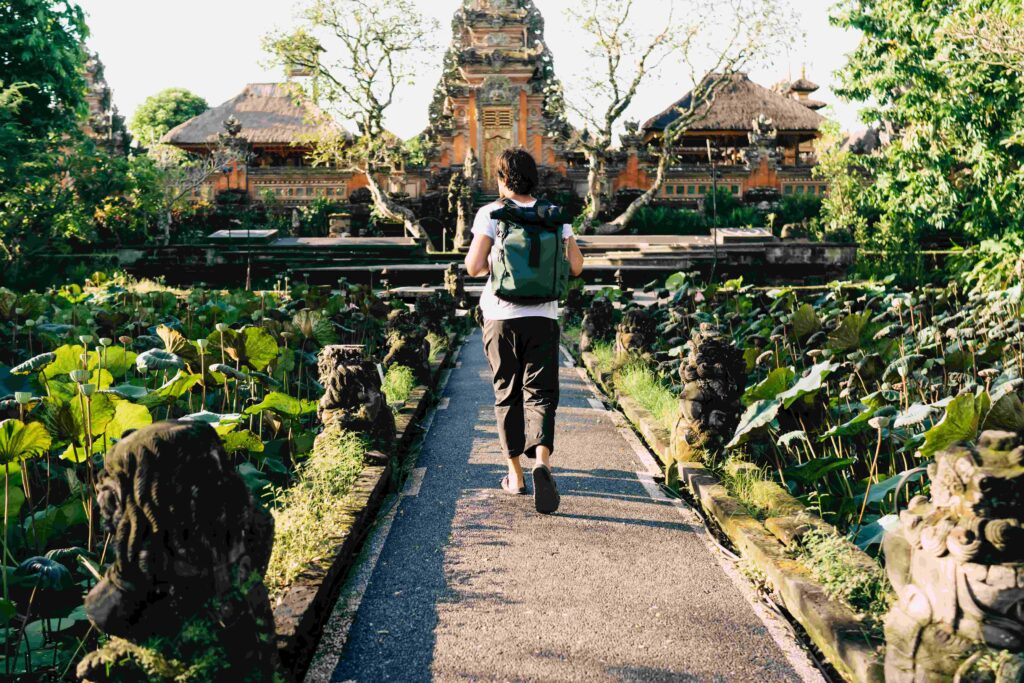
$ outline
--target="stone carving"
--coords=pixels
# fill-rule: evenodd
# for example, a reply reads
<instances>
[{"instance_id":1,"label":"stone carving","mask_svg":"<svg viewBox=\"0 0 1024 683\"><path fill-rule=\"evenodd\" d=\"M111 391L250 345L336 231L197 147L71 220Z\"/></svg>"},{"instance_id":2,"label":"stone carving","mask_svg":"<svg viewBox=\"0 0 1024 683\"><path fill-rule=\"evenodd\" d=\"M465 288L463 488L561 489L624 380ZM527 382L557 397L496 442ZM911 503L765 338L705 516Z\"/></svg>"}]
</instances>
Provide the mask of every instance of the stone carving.
<instances>
[{"instance_id":1,"label":"stone carving","mask_svg":"<svg viewBox=\"0 0 1024 683\"><path fill-rule=\"evenodd\" d=\"M455 301L458 308L464 309L468 307L468 301L465 286L465 279L464 272L459 268L457 264L453 263L446 268L444 276L444 283L445 289L452 297Z\"/></svg>"},{"instance_id":2,"label":"stone carving","mask_svg":"<svg viewBox=\"0 0 1024 683\"><path fill-rule=\"evenodd\" d=\"M772 119L761 114L751 122L753 129L748 135L750 146L744 150L742 155L748 167L752 169L760 165L761 161L765 160L770 168L777 168L781 163L782 159L777 146L777 130Z\"/></svg>"},{"instance_id":3,"label":"stone carving","mask_svg":"<svg viewBox=\"0 0 1024 683\"><path fill-rule=\"evenodd\" d=\"M125 437L106 454L96 497L115 561L85 599L85 611L99 630L115 638L106 646L84 658L76 671L86 681L143 680L139 660L122 654L136 652L152 638L161 638L159 648L189 640L182 626L202 620L215 630L217 655L224 657L236 681L271 681L275 665L274 626L267 592L261 580L269 562L275 526L270 514L255 503L246 486L230 462L214 429L203 422L171 421L150 425ZM157 651L154 656L177 658L183 653Z\"/></svg>"},{"instance_id":4,"label":"stone carving","mask_svg":"<svg viewBox=\"0 0 1024 683\"><path fill-rule=\"evenodd\" d=\"M746 386L746 365L742 354L732 341L722 336L715 325L703 323L692 336L690 353L680 369L680 375L684 384L680 397L680 416L673 430L670 447L674 459L681 461L699 460L705 454L712 457L733 436L743 410L740 399Z\"/></svg>"},{"instance_id":5,"label":"stone carving","mask_svg":"<svg viewBox=\"0 0 1024 683\"><path fill-rule=\"evenodd\" d=\"M419 384L429 384L430 376L430 365L429 361L430 347L426 339L427 329L419 315L407 310L393 310L388 317L387 326L388 352L384 359L385 368L397 365L411 368Z\"/></svg>"},{"instance_id":6,"label":"stone carving","mask_svg":"<svg viewBox=\"0 0 1024 683\"><path fill-rule=\"evenodd\" d=\"M614 332L614 306L607 298L597 297L592 301L583 318L581 335L579 344L581 352L591 351L595 342L606 341L610 339Z\"/></svg>"},{"instance_id":7,"label":"stone carving","mask_svg":"<svg viewBox=\"0 0 1024 683\"><path fill-rule=\"evenodd\" d=\"M574 323L580 320L585 314L585 309L588 303L588 295L582 287L571 287L568 292L563 308L563 317L566 323Z\"/></svg>"},{"instance_id":8,"label":"stone carving","mask_svg":"<svg viewBox=\"0 0 1024 683\"><path fill-rule=\"evenodd\" d=\"M617 327L616 334L615 352L618 357L631 353L642 354L649 351L656 339L656 323L647 312L640 308L631 308L625 312L621 321Z\"/></svg>"},{"instance_id":9,"label":"stone carving","mask_svg":"<svg viewBox=\"0 0 1024 683\"><path fill-rule=\"evenodd\" d=\"M318 417L325 426L337 423L341 428L367 434L378 449L389 451L394 442L395 430L394 416L387 404L381 388L381 379L376 364L362 358L363 346L330 345L323 348L319 354L318 363L320 382L326 390L318 405Z\"/></svg>"},{"instance_id":10,"label":"stone carving","mask_svg":"<svg viewBox=\"0 0 1024 683\"><path fill-rule=\"evenodd\" d=\"M488 76L479 90L478 98L481 104L509 104L513 102L514 92L512 84L509 78L504 76Z\"/></svg>"},{"instance_id":11,"label":"stone carving","mask_svg":"<svg viewBox=\"0 0 1024 683\"><path fill-rule=\"evenodd\" d=\"M456 224L454 240L454 245L456 249L466 248L470 240L471 217L474 198L480 183L480 165L474 152L471 148L467 153L461 173L453 173L450 179L448 190L449 212L456 214Z\"/></svg>"},{"instance_id":12,"label":"stone carving","mask_svg":"<svg viewBox=\"0 0 1024 683\"><path fill-rule=\"evenodd\" d=\"M898 598L885 619L886 642L885 678L888 683L963 680L1019 681L1024 673L1024 663L1019 656L1002 658L1001 670L981 680L975 668L991 648L1020 654L1024 648L1024 449L1021 434L991 431L983 432L976 448L959 443L938 454L928 470L931 481L931 499L917 495L900 515L900 526L884 537L886 568Z\"/></svg>"},{"instance_id":13,"label":"stone carving","mask_svg":"<svg viewBox=\"0 0 1024 683\"><path fill-rule=\"evenodd\" d=\"M416 312L419 317L422 328L429 332L439 336L445 336L447 332L447 326L456 318L456 300L446 291L438 290L425 297L421 297L416 304Z\"/></svg>"},{"instance_id":14,"label":"stone carving","mask_svg":"<svg viewBox=\"0 0 1024 683\"><path fill-rule=\"evenodd\" d=\"M500 32L493 33L488 33L481 37L484 39L478 43L484 46L491 47L517 47L522 45L522 37L508 33Z\"/></svg>"}]
</instances>

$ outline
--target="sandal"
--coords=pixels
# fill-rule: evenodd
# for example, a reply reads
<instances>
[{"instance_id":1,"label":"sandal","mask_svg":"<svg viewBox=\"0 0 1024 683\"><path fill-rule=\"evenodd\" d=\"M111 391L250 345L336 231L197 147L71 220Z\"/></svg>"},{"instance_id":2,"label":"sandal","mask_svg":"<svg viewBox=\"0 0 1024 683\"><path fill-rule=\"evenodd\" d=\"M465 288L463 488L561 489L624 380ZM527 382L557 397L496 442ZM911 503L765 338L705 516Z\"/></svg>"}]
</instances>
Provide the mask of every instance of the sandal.
<instances>
[{"instance_id":1,"label":"sandal","mask_svg":"<svg viewBox=\"0 0 1024 683\"><path fill-rule=\"evenodd\" d=\"M549 468L543 465L538 465L532 471L535 494L534 492L535 505L537 512L543 514L551 514L558 510L560 502L560 496L554 479Z\"/></svg>"},{"instance_id":2,"label":"sandal","mask_svg":"<svg viewBox=\"0 0 1024 683\"><path fill-rule=\"evenodd\" d=\"M525 485L516 489L511 487L508 474L501 481L501 487L504 492L510 495L527 495L527 489Z\"/></svg>"}]
</instances>

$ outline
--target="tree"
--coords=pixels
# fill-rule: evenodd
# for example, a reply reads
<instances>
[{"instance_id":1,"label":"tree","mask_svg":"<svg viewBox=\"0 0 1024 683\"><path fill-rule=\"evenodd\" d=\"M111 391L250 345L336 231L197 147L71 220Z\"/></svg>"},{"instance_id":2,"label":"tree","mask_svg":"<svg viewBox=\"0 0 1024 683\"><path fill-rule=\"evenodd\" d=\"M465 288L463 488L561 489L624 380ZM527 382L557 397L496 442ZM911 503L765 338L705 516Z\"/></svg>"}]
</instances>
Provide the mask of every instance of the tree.
<instances>
[{"instance_id":1,"label":"tree","mask_svg":"<svg viewBox=\"0 0 1024 683\"><path fill-rule=\"evenodd\" d=\"M57 0L5 0L0 6L0 121L5 139L0 167L0 211L7 192L35 179L52 173L59 158L55 145L62 137L76 132L79 120L86 113L84 67L86 59L83 44L87 31L82 10L71 2Z\"/></svg>"},{"instance_id":2,"label":"tree","mask_svg":"<svg viewBox=\"0 0 1024 683\"><path fill-rule=\"evenodd\" d=\"M978 239L1002 234L1008 227L1024 225L1024 99L1024 81L1020 77L1020 43L1014 42L1021 34L1024 17L1019 0L936 0L908 4L901 0L843 0L832 14L835 25L863 32L862 40L840 72L839 96L869 103L861 112L862 121L886 131L890 143L876 153L856 160L873 181L865 187L858 211L864 225L857 236L870 247L882 250L895 265L918 261L921 237L935 231L952 238ZM842 217L826 202L825 220L837 221Z\"/></svg>"},{"instance_id":3,"label":"tree","mask_svg":"<svg viewBox=\"0 0 1024 683\"><path fill-rule=\"evenodd\" d=\"M133 116L129 125L132 133L143 147L151 147L159 142L163 135L178 125L206 111L209 107L206 100L183 88L168 88L146 99L138 108Z\"/></svg>"},{"instance_id":4,"label":"tree","mask_svg":"<svg viewBox=\"0 0 1024 683\"><path fill-rule=\"evenodd\" d=\"M25 83L32 86L22 90L23 101L19 106L18 119L25 135L31 139L42 139L54 134L66 133L75 129L81 116L86 112L84 69L86 55L83 45L88 33L82 10L69 0L6 0L0 6L0 81L8 84Z\"/></svg>"},{"instance_id":5,"label":"tree","mask_svg":"<svg viewBox=\"0 0 1024 683\"><path fill-rule=\"evenodd\" d=\"M229 172L234 165L246 163L251 158L245 140L238 136L242 126L233 116L224 122L225 132L218 135L218 143L207 152L200 155L188 154L170 145L156 145L149 155L153 165L149 171L157 180L162 196L158 221L165 244L171 240L173 219L172 212L178 205L217 174Z\"/></svg>"},{"instance_id":6,"label":"tree","mask_svg":"<svg viewBox=\"0 0 1024 683\"><path fill-rule=\"evenodd\" d=\"M266 38L265 47L275 60L291 72L310 74L298 87L322 108L325 118L319 132L309 139L314 148L311 156L315 163L332 165L366 177L376 211L387 219L402 222L410 234L420 238L427 238L412 211L391 199L382 187L381 179L400 169L403 161L403 144L383 126L385 115L394 102L397 88L413 79L416 67L434 47L428 37L437 27L425 19L411 0L313 0L300 12L299 27L290 33L275 33ZM355 134L345 133L334 126L332 116L355 127Z\"/></svg>"},{"instance_id":7,"label":"tree","mask_svg":"<svg viewBox=\"0 0 1024 683\"><path fill-rule=\"evenodd\" d=\"M655 68L687 74L694 85L689 103L676 108L676 118L665 128L656 147L658 161L652 186L627 206L623 213L608 224L596 227L598 233L622 232L640 209L650 204L664 185L675 151L684 133L705 116L719 89L737 72L753 62L765 59L791 42L794 21L778 0L674 0L667 9L665 25L658 33L644 35L633 26L634 2L606 3L596 0L582 0L572 13L583 17L582 27L590 42L585 49L591 64L577 81L583 89L578 97L566 98L568 108L584 121L584 130L574 137L574 145L586 155L589 167L587 208L584 223L587 228L594 224L601 207L601 192L614 142L613 134L645 81Z\"/></svg>"},{"instance_id":8,"label":"tree","mask_svg":"<svg viewBox=\"0 0 1024 683\"><path fill-rule=\"evenodd\" d=\"M569 145L583 152L588 162L588 188L581 232L589 233L602 210L603 190L617 126L650 73L664 60L682 50L688 37L673 33L674 0L666 7L666 20L660 31L651 35L641 35L635 27L634 0L608 4L602 0L580 0L577 6L568 8L566 14L578 21L589 43L584 50L589 60L588 67L601 64L601 68L587 68L570 80L573 85L570 95L559 99L571 113L583 122L583 130L577 134L569 125L562 128L570 134Z\"/></svg>"}]
</instances>

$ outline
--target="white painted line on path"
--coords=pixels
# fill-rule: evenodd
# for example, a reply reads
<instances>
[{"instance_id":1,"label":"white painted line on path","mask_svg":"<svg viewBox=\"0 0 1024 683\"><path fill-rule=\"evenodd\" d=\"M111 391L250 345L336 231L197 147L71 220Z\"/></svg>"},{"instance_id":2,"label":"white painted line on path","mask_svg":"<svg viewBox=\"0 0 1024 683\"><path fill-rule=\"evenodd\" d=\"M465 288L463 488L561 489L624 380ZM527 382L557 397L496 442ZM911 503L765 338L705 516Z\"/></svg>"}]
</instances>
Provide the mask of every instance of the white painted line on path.
<instances>
[{"instance_id":1,"label":"white painted line on path","mask_svg":"<svg viewBox=\"0 0 1024 683\"><path fill-rule=\"evenodd\" d=\"M653 456L641 442L629 425L618 421L617 426L617 430L630 446L648 472L653 476L663 476L662 467ZM618 415L618 412L612 412L613 415Z\"/></svg>"},{"instance_id":2,"label":"white painted line on path","mask_svg":"<svg viewBox=\"0 0 1024 683\"><path fill-rule=\"evenodd\" d=\"M593 398L587 398L587 400L592 409L604 412L607 411L603 402L597 399Z\"/></svg>"},{"instance_id":3,"label":"white painted line on path","mask_svg":"<svg viewBox=\"0 0 1024 683\"><path fill-rule=\"evenodd\" d=\"M331 614L323 630L323 634L312 662L305 678L305 683L330 683L334 670L337 666L344 649L352 624L358 611L394 521L401 499L397 498L391 507L379 520L366 541L360 557L355 566L355 573L350 576L343 587Z\"/></svg>"},{"instance_id":4,"label":"white painted line on path","mask_svg":"<svg viewBox=\"0 0 1024 683\"><path fill-rule=\"evenodd\" d=\"M419 495L427 469L426 467L420 467L412 470L401 495L407 497L414 497Z\"/></svg>"},{"instance_id":5,"label":"white painted line on path","mask_svg":"<svg viewBox=\"0 0 1024 683\"><path fill-rule=\"evenodd\" d=\"M563 366L567 368L571 368L576 367L575 360L564 345L560 345L560 350L564 358Z\"/></svg>"},{"instance_id":6,"label":"white painted line on path","mask_svg":"<svg viewBox=\"0 0 1024 683\"><path fill-rule=\"evenodd\" d=\"M402 495L389 497L368 537L350 575L341 590L332 612L322 631L322 637L303 683L330 683L334 671L342 654L354 620L370 582L391 529L400 504L404 496L418 496L427 468L413 468ZM422 431L424 435L428 434L438 411L434 407L422 422ZM437 390L439 395L444 392L451 375L450 369L440 377ZM455 351L453 358L457 359L461 351L461 344Z\"/></svg>"},{"instance_id":7,"label":"white painted line on path","mask_svg":"<svg viewBox=\"0 0 1024 683\"><path fill-rule=\"evenodd\" d=\"M712 556L743 596L790 664L804 683L826 683L826 679L808 655L789 622L766 606L750 582L741 575L733 563L727 558L698 513L683 500L667 496L654 478L663 475L661 466L639 439L629 423L618 410L605 411L611 418L621 436L626 440L646 470L636 472L637 479L652 500L673 506L688 524L696 530ZM601 396L597 387L582 368L578 368L582 379L595 396Z\"/></svg>"}]
</instances>

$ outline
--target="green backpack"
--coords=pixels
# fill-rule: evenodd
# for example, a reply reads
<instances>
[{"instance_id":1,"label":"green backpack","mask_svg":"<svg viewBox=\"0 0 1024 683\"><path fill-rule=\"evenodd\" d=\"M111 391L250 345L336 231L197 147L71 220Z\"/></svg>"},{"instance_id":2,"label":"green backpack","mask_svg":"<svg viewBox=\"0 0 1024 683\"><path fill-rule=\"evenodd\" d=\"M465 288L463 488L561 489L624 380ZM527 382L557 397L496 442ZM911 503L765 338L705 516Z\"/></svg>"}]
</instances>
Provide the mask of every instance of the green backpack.
<instances>
[{"instance_id":1,"label":"green backpack","mask_svg":"<svg viewBox=\"0 0 1024 683\"><path fill-rule=\"evenodd\" d=\"M499 248L491 263L491 281L493 291L499 299L518 304L535 304L561 300L566 295L569 281L569 264L562 238L563 219L561 208L543 200L538 200L533 207L520 207L510 200L504 200L503 207L492 212L490 217L497 221L497 237Z\"/></svg>"}]
</instances>

